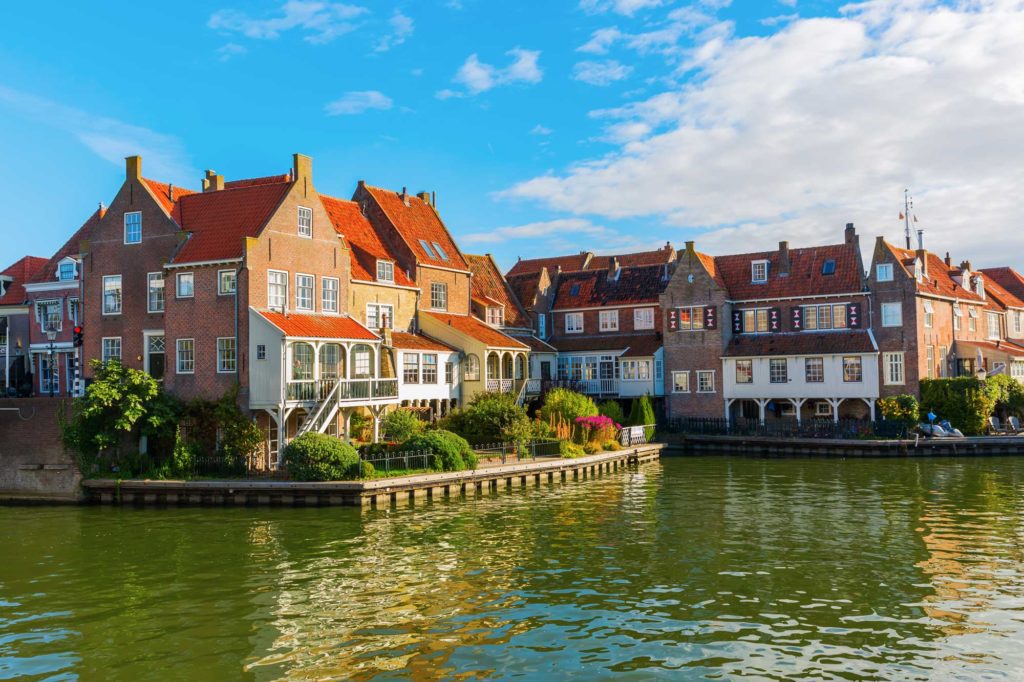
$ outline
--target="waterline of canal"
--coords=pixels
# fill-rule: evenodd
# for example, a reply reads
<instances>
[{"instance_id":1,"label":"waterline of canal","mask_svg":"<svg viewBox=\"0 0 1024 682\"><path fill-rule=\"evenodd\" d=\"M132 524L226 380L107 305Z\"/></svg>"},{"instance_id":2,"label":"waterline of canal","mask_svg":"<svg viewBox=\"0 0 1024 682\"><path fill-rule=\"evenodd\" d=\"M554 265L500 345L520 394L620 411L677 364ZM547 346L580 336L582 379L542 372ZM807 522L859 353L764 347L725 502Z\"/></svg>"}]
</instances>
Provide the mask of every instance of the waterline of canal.
<instances>
[{"instance_id":1,"label":"waterline of canal","mask_svg":"<svg viewBox=\"0 0 1024 682\"><path fill-rule=\"evenodd\" d=\"M0 508L0 680L26 675L46 679L370 679L466 677L685 679L702 677L932 679L953 677L1016 677L1024 663L1024 458L828 460L824 459L672 458L590 481L485 495L479 499L386 510L228 508L222 509Z\"/></svg>"}]
</instances>

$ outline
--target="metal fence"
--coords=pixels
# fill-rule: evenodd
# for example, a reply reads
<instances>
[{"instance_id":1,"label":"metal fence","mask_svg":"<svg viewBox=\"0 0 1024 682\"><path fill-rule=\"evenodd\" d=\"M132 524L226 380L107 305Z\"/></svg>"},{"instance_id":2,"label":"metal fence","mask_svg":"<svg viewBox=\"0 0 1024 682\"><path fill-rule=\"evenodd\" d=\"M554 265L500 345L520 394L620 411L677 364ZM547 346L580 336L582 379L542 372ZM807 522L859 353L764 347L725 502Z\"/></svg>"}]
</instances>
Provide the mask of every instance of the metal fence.
<instances>
[{"instance_id":1,"label":"metal fence","mask_svg":"<svg viewBox=\"0 0 1024 682\"><path fill-rule=\"evenodd\" d=\"M192 462L191 469L191 477L218 477L236 479L264 479L268 478L283 479L287 477L286 472L282 469L272 469L263 465L266 463L256 461L257 458L236 458L217 455L195 457Z\"/></svg>"},{"instance_id":2,"label":"metal fence","mask_svg":"<svg viewBox=\"0 0 1024 682\"><path fill-rule=\"evenodd\" d=\"M393 452L384 452L372 454L359 453L361 461L371 464L375 471L383 472L431 469L433 462L433 453L429 450L424 450Z\"/></svg>"},{"instance_id":3,"label":"metal fence","mask_svg":"<svg viewBox=\"0 0 1024 682\"><path fill-rule=\"evenodd\" d=\"M487 458L500 457L502 464L513 463L519 461L532 460L539 456L558 456L560 452L560 445L558 440L538 440L519 444L510 442L488 443L477 444L472 446L480 458Z\"/></svg>"},{"instance_id":4,"label":"metal fence","mask_svg":"<svg viewBox=\"0 0 1024 682\"><path fill-rule=\"evenodd\" d=\"M815 419L798 421L794 419L770 419L761 424L760 420L740 418L734 419L685 417L668 420L666 431L673 433L704 435L756 436L761 437L841 439L905 438L907 434L906 425L894 421L880 420L875 421L850 419L842 419L837 422L831 419Z\"/></svg>"}]
</instances>

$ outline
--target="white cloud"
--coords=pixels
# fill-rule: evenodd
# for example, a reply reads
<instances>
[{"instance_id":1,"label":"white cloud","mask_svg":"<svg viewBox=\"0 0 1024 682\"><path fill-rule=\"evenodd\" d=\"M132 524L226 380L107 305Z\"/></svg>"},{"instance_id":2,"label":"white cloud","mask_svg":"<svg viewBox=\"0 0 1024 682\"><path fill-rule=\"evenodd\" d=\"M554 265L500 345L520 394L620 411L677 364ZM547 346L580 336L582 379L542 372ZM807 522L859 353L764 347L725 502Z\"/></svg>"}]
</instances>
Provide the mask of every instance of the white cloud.
<instances>
[{"instance_id":1,"label":"white cloud","mask_svg":"<svg viewBox=\"0 0 1024 682\"><path fill-rule=\"evenodd\" d=\"M217 52L220 61L225 62L237 56L241 56L247 53L248 49L243 46L235 43L227 43L218 49Z\"/></svg>"},{"instance_id":2,"label":"white cloud","mask_svg":"<svg viewBox=\"0 0 1024 682\"><path fill-rule=\"evenodd\" d=\"M566 218L530 223L517 226L510 226L500 227L484 233L473 233L463 236L461 240L470 243L498 243L507 241L511 239L535 239L545 237L555 237L562 234L581 234L591 236L612 236L614 232L603 226L595 225L588 220L579 218Z\"/></svg>"},{"instance_id":3,"label":"white cloud","mask_svg":"<svg viewBox=\"0 0 1024 682\"><path fill-rule=\"evenodd\" d=\"M304 33L304 40L314 44L326 43L357 28L356 19L370 11L365 7L340 3L323 2L314 0L289 0L281 6L277 16L265 18L254 18L244 11L231 9L217 10L208 21L208 27L228 33L237 33L253 39L277 39L282 32L297 29Z\"/></svg>"},{"instance_id":4,"label":"white cloud","mask_svg":"<svg viewBox=\"0 0 1024 682\"><path fill-rule=\"evenodd\" d=\"M547 136L552 134L552 130L540 124L537 124L531 129L530 134L535 135Z\"/></svg>"},{"instance_id":5,"label":"white cloud","mask_svg":"<svg viewBox=\"0 0 1024 682\"><path fill-rule=\"evenodd\" d=\"M330 116L361 114L370 109L387 110L392 108L393 102L391 98L378 91L373 90L369 91L351 91L346 93L340 98L325 105L325 112Z\"/></svg>"},{"instance_id":6,"label":"white cloud","mask_svg":"<svg viewBox=\"0 0 1024 682\"><path fill-rule=\"evenodd\" d=\"M659 54L676 59L686 55L686 50L679 44L683 37L695 37L699 39L702 34L727 32L732 23L716 21L715 12L720 6L710 2L705 2L700 4L681 7L669 12L664 20L645 24L647 30L631 33L622 31L617 27L609 27L595 30L588 41L575 49L581 52L600 55L607 54L612 47L619 44L642 55Z\"/></svg>"},{"instance_id":7,"label":"white cloud","mask_svg":"<svg viewBox=\"0 0 1024 682\"><path fill-rule=\"evenodd\" d=\"M505 53L513 59L507 66L500 68L481 61L476 53L470 55L458 70L453 78L453 82L462 86L465 90L444 89L435 94L438 99L444 99L476 95L498 86L519 83L535 84L542 80L543 72L538 65L540 51L528 50L517 47Z\"/></svg>"},{"instance_id":8,"label":"white cloud","mask_svg":"<svg viewBox=\"0 0 1024 682\"><path fill-rule=\"evenodd\" d=\"M632 16L638 11L657 7L662 4L662 0L580 0L579 6L583 10L589 13L604 13L611 12L626 16Z\"/></svg>"},{"instance_id":9,"label":"white cloud","mask_svg":"<svg viewBox=\"0 0 1024 682\"><path fill-rule=\"evenodd\" d=\"M391 31L380 38L377 43L374 51L381 52L387 51L405 42L414 32L414 24L413 19L403 14L396 9L389 21Z\"/></svg>"},{"instance_id":10,"label":"white cloud","mask_svg":"<svg viewBox=\"0 0 1024 682\"><path fill-rule=\"evenodd\" d=\"M605 86L626 78L631 74L633 69L614 60L607 60L603 62L585 61L576 64L573 70L573 79L597 86Z\"/></svg>"},{"instance_id":11,"label":"white cloud","mask_svg":"<svg viewBox=\"0 0 1024 682\"><path fill-rule=\"evenodd\" d=\"M764 18L759 21L759 23L765 26L776 26L785 24L793 21L800 17L798 13L791 13L793 14L782 15L778 15Z\"/></svg>"},{"instance_id":12,"label":"white cloud","mask_svg":"<svg viewBox=\"0 0 1024 682\"><path fill-rule=\"evenodd\" d=\"M72 136L96 155L113 164L123 167L125 156L142 155L147 176L169 181L182 185L193 184L199 173L193 169L183 145L178 138L115 119L90 113L0 85L0 105L5 106L34 121L62 131Z\"/></svg>"},{"instance_id":13,"label":"white cloud","mask_svg":"<svg viewBox=\"0 0 1024 682\"><path fill-rule=\"evenodd\" d=\"M798 19L772 35L745 37L714 35L697 45L691 56L692 78L681 86L620 108L593 113L617 144L606 156L579 162L565 170L523 181L500 195L537 201L553 209L608 219L646 217L705 232L703 249L735 252L773 244L783 235L795 243L835 242L847 220L856 222L864 233L899 239L902 230L895 220L905 186L914 191L928 244L937 251L969 252L978 261L999 262L1024 247L1017 225L1024 223L1024 206L1017 197L1024 180L1024 126L1024 3L984 0L953 7L922 1L874 0L845 8L838 18Z\"/></svg>"},{"instance_id":14,"label":"white cloud","mask_svg":"<svg viewBox=\"0 0 1024 682\"><path fill-rule=\"evenodd\" d=\"M594 54L606 54L610 46L625 35L616 27L609 27L607 28L599 29L593 32L589 41L576 49L579 51Z\"/></svg>"}]
</instances>

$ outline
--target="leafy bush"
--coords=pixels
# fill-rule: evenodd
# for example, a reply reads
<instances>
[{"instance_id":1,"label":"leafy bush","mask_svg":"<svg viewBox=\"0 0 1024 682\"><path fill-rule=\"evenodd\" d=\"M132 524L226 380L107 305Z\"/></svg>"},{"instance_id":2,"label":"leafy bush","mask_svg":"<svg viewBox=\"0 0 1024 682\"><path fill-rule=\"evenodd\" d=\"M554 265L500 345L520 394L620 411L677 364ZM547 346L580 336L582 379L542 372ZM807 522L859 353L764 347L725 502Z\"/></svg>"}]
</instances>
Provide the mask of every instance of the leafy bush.
<instances>
[{"instance_id":1,"label":"leafy bush","mask_svg":"<svg viewBox=\"0 0 1024 682\"><path fill-rule=\"evenodd\" d=\"M179 441L175 445L171 458L166 469L169 475L180 478L187 478L192 476L195 470L197 459L203 456L204 452L202 448L198 443Z\"/></svg>"},{"instance_id":2,"label":"leafy bush","mask_svg":"<svg viewBox=\"0 0 1024 682\"><path fill-rule=\"evenodd\" d=\"M398 409L386 415L383 421L384 437L388 440L398 442L404 442L418 433L423 430L423 422L414 414L408 410Z\"/></svg>"},{"instance_id":3,"label":"leafy bush","mask_svg":"<svg viewBox=\"0 0 1024 682\"><path fill-rule=\"evenodd\" d=\"M998 389L989 389L984 382L976 377L960 377L956 378L932 379L921 379L921 413L933 412L941 420L947 420L966 435L971 436L984 434L988 425L988 419L994 411Z\"/></svg>"},{"instance_id":4,"label":"leafy bush","mask_svg":"<svg viewBox=\"0 0 1024 682\"><path fill-rule=\"evenodd\" d=\"M596 445L608 440L614 439L617 431L621 429L621 425L615 422L609 417L602 415L590 417L579 417L575 421L582 434L582 441L585 443L593 443Z\"/></svg>"},{"instance_id":5,"label":"leafy bush","mask_svg":"<svg viewBox=\"0 0 1024 682\"><path fill-rule=\"evenodd\" d=\"M575 458L585 455L583 448L579 445L566 440L561 440L559 444L559 455L563 458Z\"/></svg>"},{"instance_id":6,"label":"leafy bush","mask_svg":"<svg viewBox=\"0 0 1024 682\"><path fill-rule=\"evenodd\" d=\"M621 444L615 440L609 440L602 444L603 449L607 451L614 451L621 450L622 448Z\"/></svg>"},{"instance_id":7,"label":"leafy bush","mask_svg":"<svg viewBox=\"0 0 1024 682\"><path fill-rule=\"evenodd\" d=\"M486 392L479 394L463 409L454 411L442 421L442 428L459 434L472 443L484 443L505 442L522 443L528 441L533 437L535 429L524 408L517 405L515 397L509 393Z\"/></svg>"},{"instance_id":8,"label":"leafy bush","mask_svg":"<svg viewBox=\"0 0 1024 682\"><path fill-rule=\"evenodd\" d=\"M601 450L600 444L592 443L588 442L582 446L583 452L587 454L594 454Z\"/></svg>"},{"instance_id":9,"label":"leafy bush","mask_svg":"<svg viewBox=\"0 0 1024 682\"><path fill-rule=\"evenodd\" d=\"M409 439L400 446L400 450L421 451L431 451L431 466L436 471L459 471L467 468L475 469L478 462L477 455L470 447L467 441L457 434L444 430L439 429L425 431Z\"/></svg>"},{"instance_id":10,"label":"leafy bush","mask_svg":"<svg viewBox=\"0 0 1024 682\"><path fill-rule=\"evenodd\" d=\"M920 417L920 406L914 395L902 394L895 396L883 398L878 401L878 407L884 419L902 424L909 430L916 426Z\"/></svg>"},{"instance_id":11,"label":"leafy bush","mask_svg":"<svg viewBox=\"0 0 1024 682\"><path fill-rule=\"evenodd\" d=\"M370 429L372 425L372 420L360 412L354 412L350 417L349 426L350 432L349 437L353 440L365 441L370 440Z\"/></svg>"},{"instance_id":12,"label":"leafy bush","mask_svg":"<svg viewBox=\"0 0 1024 682\"><path fill-rule=\"evenodd\" d=\"M632 401L631 410L628 422L630 426L637 426L654 425L656 421L654 410L649 395L645 395ZM647 442L653 439L655 429L654 426L649 426L645 431Z\"/></svg>"},{"instance_id":13,"label":"leafy bush","mask_svg":"<svg viewBox=\"0 0 1024 682\"><path fill-rule=\"evenodd\" d=\"M564 388L554 388L545 395L545 401L540 413L543 421L550 423L555 419L560 419L570 423L574 422L577 417L586 417L598 415L598 410L593 400L586 396Z\"/></svg>"},{"instance_id":14,"label":"leafy bush","mask_svg":"<svg viewBox=\"0 0 1024 682\"><path fill-rule=\"evenodd\" d=\"M608 417L614 422L621 424L625 422L625 416L618 401L612 400L607 400L598 405L599 414Z\"/></svg>"},{"instance_id":15,"label":"leafy bush","mask_svg":"<svg viewBox=\"0 0 1024 682\"><path fill-rule=\"evenodd\" d=\"M988 393L995 401L995 409L1005 416L1020 416L1024 410L1024 386L1010 375L1004 374L987 377L985 384Z\"/></svg>"},{"instance_id":16,"label":"leafy bush","mask_svg":"<svg viewBox=\"0 0 1024 682\"><path fill-rule=\"evenodd\" d=\"M306 481L326 481L356 478L360 471L358 454L352 446L334 437L322 433L308 432L297 437L284 448L284 459L289 475L293 480Z\"/></svg>"}]
</instances>

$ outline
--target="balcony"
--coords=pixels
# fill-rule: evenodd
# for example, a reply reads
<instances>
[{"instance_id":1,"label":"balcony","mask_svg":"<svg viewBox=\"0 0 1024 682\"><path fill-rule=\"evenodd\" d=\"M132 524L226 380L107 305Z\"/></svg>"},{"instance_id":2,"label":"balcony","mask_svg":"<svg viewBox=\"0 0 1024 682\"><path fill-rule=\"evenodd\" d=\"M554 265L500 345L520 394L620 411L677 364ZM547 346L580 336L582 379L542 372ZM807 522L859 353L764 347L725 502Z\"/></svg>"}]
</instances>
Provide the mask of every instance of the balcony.
<instances>
[{"instance_id":1,"label":"balcony","mask_svg":"<svg viewBox=\"0 0 1024 682\"><path fill-rule=\"evenodd\" d=\"M546 391L558 387L567 388L574 391L588 395L618 395L619 391L619 380L614 378L605 378L603 379L569 379L545 380L543 388Z\"/></svg>"},{"instance_id":2,"label":"balcony","mask_svg":"<svg viewBox=\"0 0 1024 682\"><path fill-rule=\"evenodd\" d=\"M327 397L338 383L342 384L336 394L338 402L345 402L394 399L398 397L398 381L395 377L384 379L364 379L338 380L329 379L313 380L289 381L286 388L286 396L288 401L308 402L319 402Z\"/></svg>"},{"instance_id":3,"label":"balcony","mask_svg":"<svg viewBox=\"0 0 1024 682\"><path fill-rule=\"evenodd\" d=\"M489 378L486 383L487 391L492 392L508 393L512 391L514 383L514 380L510 378L502 379L493 379Z\"/></svg>"},{"instance_id":4,"label":"balcony","mask_svg":"<svg viewBox=\"0 0 1024 682\"><path fill-rule=\"evenodd\" d=\"M532 396L539 395L541 391L541 380L537 378L532 378L526 380L526 394Z\"/></svg>"}]
</instances>

